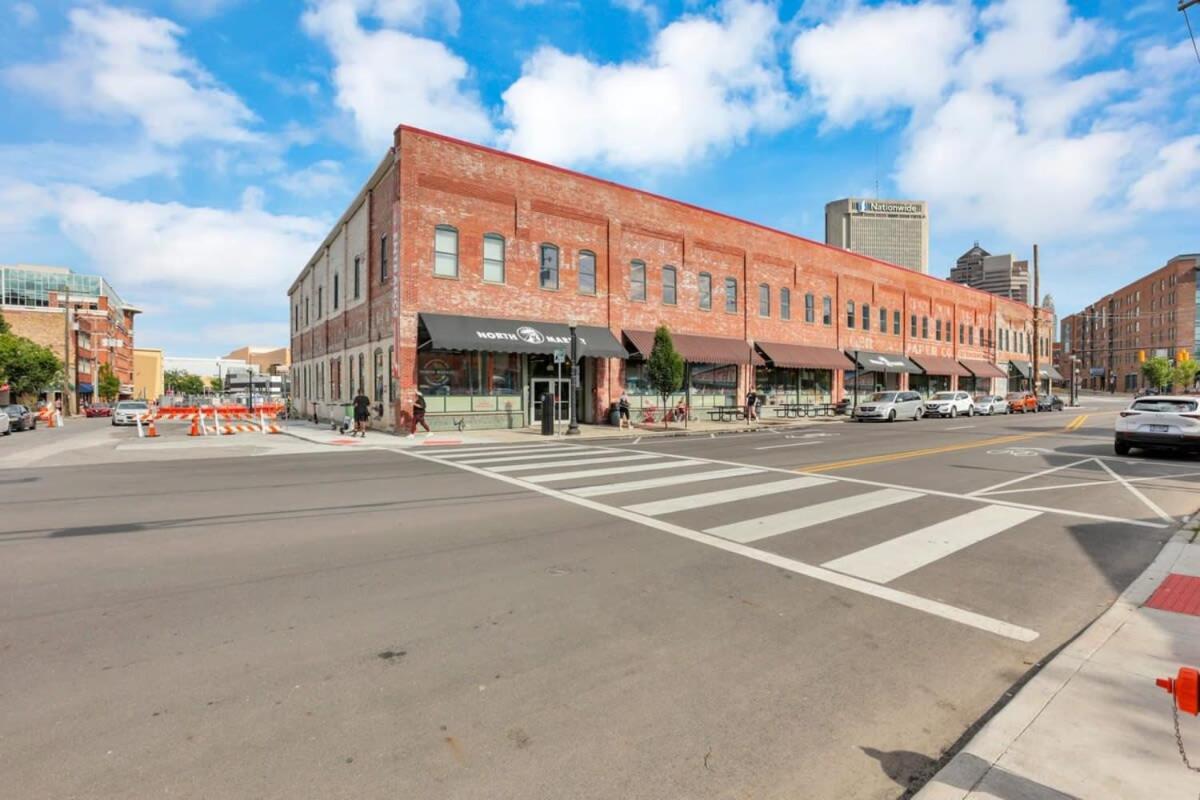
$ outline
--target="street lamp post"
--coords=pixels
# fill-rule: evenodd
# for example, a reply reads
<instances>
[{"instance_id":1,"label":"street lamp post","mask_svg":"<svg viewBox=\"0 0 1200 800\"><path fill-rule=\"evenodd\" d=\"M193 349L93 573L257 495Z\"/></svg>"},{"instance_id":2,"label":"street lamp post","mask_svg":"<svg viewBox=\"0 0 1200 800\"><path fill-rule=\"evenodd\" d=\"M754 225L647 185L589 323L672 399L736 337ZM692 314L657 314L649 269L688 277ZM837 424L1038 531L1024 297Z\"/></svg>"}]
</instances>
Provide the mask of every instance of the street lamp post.
<instances>
[{"instance_id":1,"label":"street lamp post","mask_svg":"<svg viewBox=\"0 0 1200 800\"><path fill-rule=\"evenodd\" d=\"M859 360L859 350L854 350L854 372L853 397L852 414L854 409L857 408L858 396L858 389L860 370L861 366Z\"/></svg>"},{"instance_id":2,"label":"street lamp post","mask_svg":"<svg viewBox=\"0 0 1200 800\"><path fill-rule=\"evenodd\" d=\"M576 391L580 376L580 371L578 361L578 344L577 325L575 321L571 320L569 325L570 335L570 356L571 364L569 384L569 424L565 435L580 435L580 430L578 426L576 404Z\"/></svg>"}]
</instances>

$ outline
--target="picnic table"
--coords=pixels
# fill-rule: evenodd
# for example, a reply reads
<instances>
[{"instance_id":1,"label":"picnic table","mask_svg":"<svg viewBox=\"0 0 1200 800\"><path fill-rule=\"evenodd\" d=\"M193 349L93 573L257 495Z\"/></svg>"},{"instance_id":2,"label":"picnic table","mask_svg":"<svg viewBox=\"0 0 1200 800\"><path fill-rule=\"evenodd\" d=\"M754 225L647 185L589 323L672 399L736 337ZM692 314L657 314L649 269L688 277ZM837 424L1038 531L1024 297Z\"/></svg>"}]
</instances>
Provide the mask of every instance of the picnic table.
<instances>
[{"instance_id":1,"label":"picnic table","mask_svg":"<svg viewBox=\"0 0 1200 800\"><path fill-rule=\"evenodd\" d=\"M780 403L773 407L777 417L788 418L793 418L827 416L833 416L839 413L844 413L846 403L812 402L801 402L799 403Z\"/></svg>"},{"instance_id":2,"label":"picnic table","mask_svg":"<svg viewBox=\"0 0 1200 800\"><path fill-rule=\"evenodd\" d=\"M745 418L745 409L741 406L714 406L707 411L711 419L715 421L727 421L731 422Z\"/></svg>"}]
</instances>

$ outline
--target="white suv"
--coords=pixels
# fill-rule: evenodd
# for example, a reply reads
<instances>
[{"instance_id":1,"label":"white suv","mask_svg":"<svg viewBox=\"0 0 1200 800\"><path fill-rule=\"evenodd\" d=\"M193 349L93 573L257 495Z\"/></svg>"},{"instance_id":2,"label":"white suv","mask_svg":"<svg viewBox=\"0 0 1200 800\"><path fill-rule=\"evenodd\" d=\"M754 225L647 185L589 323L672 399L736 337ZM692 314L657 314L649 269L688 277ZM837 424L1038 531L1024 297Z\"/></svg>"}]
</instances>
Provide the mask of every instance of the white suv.
<instances>
[{"instance_id":1,"label":"white suv","mask_svg":"<svg viewBox=\"0 0 1200 800\"><path fill-rule=\"evenodd\" d=\"M1117 455L1127 455L1132 448L1163 448L1200 450L1200 399L1188 396L1148 396L1134 400L1130 407L1119 414L1115 424L1114 448Z\"/></svg>"},{"instance_id":2,"label":"white suv","mask_svg":"<svg viewBox=\"0 0 1200 800\"><path fill-rule=\"evenodd\" d=\"M961 391L946 391L936 393L927 400L925 406L925 416L943 416L953 418L961 414L973 416L975 412L975 405L969 393Z\"/></svg>"}]
</instances>

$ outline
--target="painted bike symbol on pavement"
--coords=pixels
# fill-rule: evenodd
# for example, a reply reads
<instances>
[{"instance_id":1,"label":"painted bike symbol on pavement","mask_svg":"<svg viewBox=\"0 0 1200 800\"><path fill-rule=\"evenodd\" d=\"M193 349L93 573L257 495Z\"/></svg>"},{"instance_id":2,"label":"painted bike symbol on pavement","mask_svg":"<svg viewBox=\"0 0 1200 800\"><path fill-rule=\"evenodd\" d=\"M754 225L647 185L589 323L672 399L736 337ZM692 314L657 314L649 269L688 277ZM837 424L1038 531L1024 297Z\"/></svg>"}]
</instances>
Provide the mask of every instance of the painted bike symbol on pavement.
<instances>
[{"instance_id":1,"label":"painted bike symbol on pavement","mask_svg":"<svg viewBox=\"0 0 1200 800\"><path fill-rule=\"evenodd\" d=\"M1051 452L1053 451L1043 448L1033 448L1012 447L987 451L987 455L1008 455L1018 457L1031 457Z\"/></svg>"}]
</instances>

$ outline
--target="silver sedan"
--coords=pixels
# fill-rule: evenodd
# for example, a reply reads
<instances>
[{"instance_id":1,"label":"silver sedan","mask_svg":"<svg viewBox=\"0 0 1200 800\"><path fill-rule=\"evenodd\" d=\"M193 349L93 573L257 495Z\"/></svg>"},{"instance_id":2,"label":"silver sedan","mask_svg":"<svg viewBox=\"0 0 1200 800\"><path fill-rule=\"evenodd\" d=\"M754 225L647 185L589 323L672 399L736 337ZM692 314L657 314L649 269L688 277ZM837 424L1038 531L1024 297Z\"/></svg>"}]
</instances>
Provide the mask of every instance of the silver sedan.
<instances>
[{"instance_id":1,"label":"silver sedan","mask_svg":"<svg viewBox=\"0 0 1200 800\"><path fill-rule=\"evenodd\" d=\"M1009 414L1009 406L1006 398L1000 396L984 395L980 395L975 398L975 407L976 413L984 415L1005 414Z\"/></svg>"}]
</instances>

